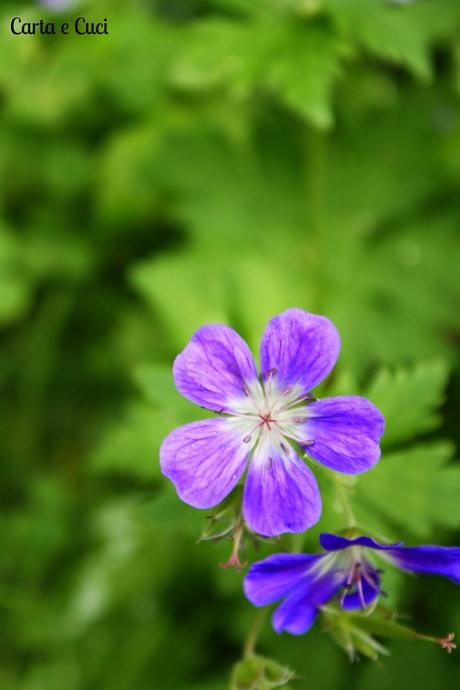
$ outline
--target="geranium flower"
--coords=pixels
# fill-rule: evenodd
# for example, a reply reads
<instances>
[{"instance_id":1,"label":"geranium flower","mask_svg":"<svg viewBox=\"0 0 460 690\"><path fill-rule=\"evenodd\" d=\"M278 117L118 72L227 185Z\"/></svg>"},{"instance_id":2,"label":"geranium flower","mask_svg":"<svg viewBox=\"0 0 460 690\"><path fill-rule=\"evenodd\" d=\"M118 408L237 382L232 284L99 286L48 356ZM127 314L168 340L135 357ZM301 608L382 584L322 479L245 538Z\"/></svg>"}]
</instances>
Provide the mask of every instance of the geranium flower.
<instances>
[{"instance_id":1,"label":"geranium flower","mask_svg":"<svg viewBox=\"0 0 460 690\"><path fill-rule=\"evenodd\" d=\"M374 560L375 555L403 570L418 573L443 575L460 585L460 547L425 546L407 547L400 544L383 545L366 536L350 539L332 534L326 533L320 535L320 543L326 553L318 554L275 554L252 565L244 580L244 591L251 603L257 606L264 606L282 599L281 603L274 612L272 621L275 631L279 633L284 630L297 636L308 631L315 621L321 607L341 592L340 603L343 609L365 608L375 602L380 593L381 570L376 567Z\"/></svg>"},{"instance_id":2,"label":"geranium flower","mask_svg":"<svg viewBox=\"0 0 460 690\"><path fill-rule=\"evenodd\" d=\"M384 430L384 420L377 408L365 398L355 396L315 399L310 392L330 373L338 357L340 342L336 328L327 318L292 308L273 318L263 334L260 348L261 376L259 380L254 360L244 340L230 327L223 325L207 325L200 328L174 362L173 370L176 387L187 399L224 416L182 426L170 433L161 446L160 457L162 472L173 481L181 499L194 507L207 509L216 506L232 491L248 466L243 497L244 519L253 531L266 536L303 531L318 520L321 512L321 501L316 479L294 448L299 447L321 463L336 471L352 474L362 473L376 463L380 455L379 440Z\"/></svg>"},{"instance_id":3,"label":"geranium flower","mask_svg":"<svg viewBox=\"0 0 460 690\"><path fill-rule=\"evenodd\" d=\"M44 6L50 8L64 11L73 7L77 4L79 0L39 0L39 3Z\"/></svg>"}]
</instances>

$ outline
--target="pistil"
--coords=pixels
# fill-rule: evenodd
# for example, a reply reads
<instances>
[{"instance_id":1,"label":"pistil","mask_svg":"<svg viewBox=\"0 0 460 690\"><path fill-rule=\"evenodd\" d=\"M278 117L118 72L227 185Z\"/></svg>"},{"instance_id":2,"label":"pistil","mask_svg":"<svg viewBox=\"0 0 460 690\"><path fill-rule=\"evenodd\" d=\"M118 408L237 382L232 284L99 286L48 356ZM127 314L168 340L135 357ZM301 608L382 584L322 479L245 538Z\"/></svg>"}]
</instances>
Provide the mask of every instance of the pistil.
<instances>
[{"instance_id":1,"label":"pistil","mask_svg":"<svg viewBox=\"0 0 460 690\"><path fill-rule=\"evenodd\" d=\"M260 422L258 426L260 427L266 425L269 431L270 429L271 431L270 423L276 423L276 420L271 418L271 412L267 413L269 414L263 415L259 415L259 417L262 421Z\"/></svg>"}]
</instances>

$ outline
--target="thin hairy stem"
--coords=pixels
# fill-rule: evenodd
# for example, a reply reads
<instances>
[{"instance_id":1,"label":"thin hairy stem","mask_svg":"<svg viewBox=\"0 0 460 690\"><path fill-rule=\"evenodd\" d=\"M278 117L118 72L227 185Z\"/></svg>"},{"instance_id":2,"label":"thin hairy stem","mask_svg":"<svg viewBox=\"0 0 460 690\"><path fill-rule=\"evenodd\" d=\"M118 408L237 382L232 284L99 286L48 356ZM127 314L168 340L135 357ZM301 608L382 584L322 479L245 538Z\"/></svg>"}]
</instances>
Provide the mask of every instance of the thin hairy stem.
<instances>
[{"instance_id":1,"label":"thin hairy stem","mask_svg":"<svg viewBox=\"0 0 460 690\"><path fill-rule=\"evenodd\" d=\"M244 659L254 655L258 637L268 612L268 607L263 607L257 611L250 628L244 644L243 653Z\"/></svg>"}]
</instances>

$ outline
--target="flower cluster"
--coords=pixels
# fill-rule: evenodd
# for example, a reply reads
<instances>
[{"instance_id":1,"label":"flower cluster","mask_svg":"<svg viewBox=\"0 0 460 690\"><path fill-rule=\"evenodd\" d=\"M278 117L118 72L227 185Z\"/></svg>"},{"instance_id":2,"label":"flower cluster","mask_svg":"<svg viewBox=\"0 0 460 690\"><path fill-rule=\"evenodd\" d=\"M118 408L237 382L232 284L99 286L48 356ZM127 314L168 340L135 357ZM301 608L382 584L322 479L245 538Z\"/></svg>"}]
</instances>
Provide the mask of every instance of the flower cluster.
<instances>
[{"instance_id":1,"label":"flower cluster","mask_svg":"<svg viewBox=\"0 0 460 690\"><path fill-rule=\"evenodd\" d=\"M227 566L240 566L238 550L246 525L254 533L267 537L304 531L318 521L322 507L317 481L302 456L311 458L332 470L347 474L359 474L371 468L380 458L379 443L384 430L384 417L369 400L358 396L340 396L318 400L312 392L334 367L340 350L340 341L336 328L327 318L292 308L273 318L263 334L260 347L260 377L248 346L234 330L224 325L207 325L200 328L174 362L174 380L180 393L198 405L217 413L216 417L182 426L169 434L160 448L161 471L173 482L181 499L194 507L208 509L218 505L242 482L242 516L240 512L240 487L236 522L228 525L223 533L232 535L234 548ZM435 546L407 547L399 543L384 545L367 536L342 536L326 533L319 538L324 552L317 554L279 553L253 564L244 580L245 595L257 607L281 601L273 615L273 629L299 635L310 629L320 612L331 600L338 598L342 611L373 610L381 593L381 570L375 561L379 559L409 572L442 575L460 585L460 549ZM419 639L433 639L450 651L455 647L452 634L444 638L432 638L410 631ZM361 637L375 647L377 643L360 633ZM222 516L230 509L221 507Z\"/></svg>"}]
</instances>

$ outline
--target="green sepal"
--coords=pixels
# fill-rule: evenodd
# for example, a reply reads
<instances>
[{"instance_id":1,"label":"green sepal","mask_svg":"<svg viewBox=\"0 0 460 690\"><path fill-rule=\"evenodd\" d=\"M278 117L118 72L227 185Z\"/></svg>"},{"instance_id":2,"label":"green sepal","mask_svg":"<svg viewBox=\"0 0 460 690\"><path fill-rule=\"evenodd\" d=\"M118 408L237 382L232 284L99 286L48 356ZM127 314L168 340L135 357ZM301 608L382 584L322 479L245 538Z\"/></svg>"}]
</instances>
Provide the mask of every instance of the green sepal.
<instances>
[{"instance_id":1,"label":"green sepal","mask_svg":"<svg viewBox=\"0 0 460 690\"><path fill-rule=\"evenodd\" d=\"M322 616L324 629L331 637L348 655L353 661L359 654L376 661L380 656L389 654L388 650L377 640L375 636L392 639L435 642L450 653L455 647L453 632L444 637L437 637L420 633L409 627L398 622L396 612L382 605L378 605L374 609L345 611L336 605L322 607Z\"/></svg>"},{"instance_id":2,"label":"green sepal","mask_svg":"<svg viewBox=\"0 0 460 690\"><path fill-rule=\"evenodd\" d=\"M198 541L218 541L225 538L231 538L241 522L242 486L237 486L209 515L207 519L207 523Z\"/></svg>"},{"instance_id":3,"label":"green sepal","mask_svg":"<svg viewBox=\"0 0 460 690\"><path fill-rule=\"evenodd\" d=\"M288 667L282 665L270 659L257 655L251 655L236 664L233 669L230 686L231 690L270 690L275 688L284 687L288 690L289 686L287 684L295 677L295 673Z\"/></svg>"}]
</instances>

